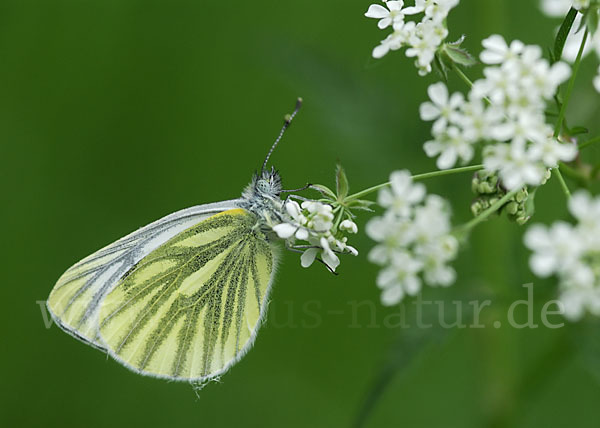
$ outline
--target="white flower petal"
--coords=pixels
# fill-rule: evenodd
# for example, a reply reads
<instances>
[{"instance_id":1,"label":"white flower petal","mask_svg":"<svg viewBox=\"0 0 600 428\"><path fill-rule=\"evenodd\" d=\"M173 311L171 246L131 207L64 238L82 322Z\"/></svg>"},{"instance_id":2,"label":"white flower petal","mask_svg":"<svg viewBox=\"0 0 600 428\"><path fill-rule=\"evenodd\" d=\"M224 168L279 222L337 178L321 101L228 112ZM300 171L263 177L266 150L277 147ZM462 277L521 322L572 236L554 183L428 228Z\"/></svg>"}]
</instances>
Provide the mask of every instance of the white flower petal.
<instances>
[{"instance_id":1,"label":"white flower petal","mask_svg":"<svg viewBox=\"0 0 600 428\"><path fill-rule=\"evenodd\" d=\"M404 298L404 293L401 286L397 285L392 287L387 288L382 292L381 297L381 301L384 306L392 306L399 303Z\"/></svg>"},{"instance_id":2,"label":"white flower petal","mask_svg":"<svg viewBox=\"0 0 600 428\"><path fill-rule=\"evenodd\" d=\"M383 43L385 44L381 44L373 49L372 54L373 57L377 59L381 58L386 55L389 51L391 46L387 43Z\"/></svg>"},{"instance_id":3,"label":"white flower petal","mask_svg":"<svg viewBox=\"0 0 600 428\"><path fill-rule=\"evenodd\" d=\"M283 239L287 239L291 237L296 233L297 227L291 224L287 223L280 223L280 224L273 226L273 229L279 237Z\"/></svg>"},{"instance_id":4,"label":"white flower petal","mask_svg":"<svg viewBox=\"0 0 600 428\"><path fill-rule=\"evenodd\" d=\"M389 16L390 12L384 7L378 4L374 4L370 5L366 13L365 14L366 17L378 19L384 18L388 16Z\"/></svg>"},{"instance_id":5,"label":"white flower petal","mask_svg":"<svg viewBox=\"0 0 600 428\"><path fill-rule=\"evenodd\" d=\"M543 277L547 277L554 273L556 265L556 261L554 257L550 255L544 254L533 254L530 259L530 266L532 271L538 276Z\"/></svg>"},{"instance_id":6,"label":"white flower petal","mask_svg":"<svg viewBox=\"0 0 600 428\"><path fill-rule=\"evenodd\" d=\"M435 83L437 84L430 85L427 91L430 98L436 105L445 105L448 101L449 96L447 88L445 84L441 82Z\"/></svg>"},{"instance_id":7,"label":"white flower petal","mask_svg":"<svg viewBox=\"0 0 600 428\"><path fill-rule=\"evenodd\" d=\"M404 4L404 2L402 1L388 1L387 0L386 5L390 11L401 11Z\"/></svg>"},{"instance_id":8,"label":"white flower petal","mask_svg":"<svg viewBox=\"0 0 600 428\"><path fill-rule=\"evenodd\" d=\"M439 169L443 170L451 168L456 164L457 160L457 153L455 149L451 147L447 147L441 154L438 158L436 163Z\"/></svg>"},{"instance_id":9,"label":"white flower petal","mask_svg":"<svg viewBox=\"0 0 600 428\"><path fill-rule=\"evenodd\" d=\"M384 29L391 25L393 21L392 20L390 17L385 17L378 22L378 28L383 29Z\"/></svg>"},{"instance_id":10,"label":"white flower petal","mask_svg":"<svg viewBox=\"0 0 600 428\"><path fill-rule=\"evenodd\" d=\"M298 228L297 232L295 234L296 239L301 240L308 240L309 236L309 232L307 229L303 228Z\"/></svg>"},{"instance_id":11,"label":"white flower petal","mask_svg":"<svg viewBox=\"0 0 600 428\"><path fill-rule=\"evenodd\" d=\"M316 258L318 251L316 248L312 248L305 250L301 257L301 266L305 268L306 268L312 265Z\"/></svg>"},{"instance_id":12,"label":"white flower petal","mask_svg":"<svg viewBox=\"0 0 600 428\"><path fill-rule=\"evenodd\" d=\"M437 106L430 102L426 102L421 104L419 110L421 119L425 121L431 121L437 119L441 114L441 110Z\"/></svg>"}]
</instances>

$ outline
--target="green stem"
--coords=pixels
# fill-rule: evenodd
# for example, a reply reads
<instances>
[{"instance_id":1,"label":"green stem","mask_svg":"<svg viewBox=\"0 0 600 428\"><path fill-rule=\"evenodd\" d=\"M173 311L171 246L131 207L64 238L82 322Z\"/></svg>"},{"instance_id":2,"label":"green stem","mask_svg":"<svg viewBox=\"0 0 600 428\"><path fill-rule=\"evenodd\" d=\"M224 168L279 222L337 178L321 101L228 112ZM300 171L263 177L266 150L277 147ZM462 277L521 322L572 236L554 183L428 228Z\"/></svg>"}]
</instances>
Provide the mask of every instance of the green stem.
<instances>
[{"instance_id":1,"label":"green stem","mask_svg":"<svg viewBox=\"0 0 600 428\"><path fill-rule=\"evenodd\" d=\"M454 168L452 169L435 171L427 173L419 174L412 176L413 181L423 180L426 179L431 178L458 173L467 172L472 172L479 171L485 167L481 164L471 166Z\"/></svg>"},{"instance_id":2,"label":"green stem","mask_svg":"<svg viewBox=\"0 0 600 428\"><path fill-rule=\"evenodd\" d=\"M479 215L473 219L461 226L457 227L457 231L463 232L464 233L468 232L480 223L496 212L505 204L517 193L522 189L520 188L516 188L505 195L499 200L497 201Z\"/></svg>"},{"instance_id":3,"label":"green stem","mask_svg":"<svg viewBox=\"0 0 600 428\"><path fill-rule=\"evenodd\" d=\"M587 175L579 170L572 167L564 162L560 162L559 165L561 172L563 176L571 179L578 182L584 186L588 183L590 179L590 175Z\"/></svg>"},{"instance_id":4,"label":"green stem","mask_svg":"<svg viewBox=\"0 0 600 428\"><path fill-rule=\"evenodd\" d=\"M560 170L560 166L559 168L558 166L553 170L555 174L559 181L561 188L567 199L567 200L571 197L571 193L564 179Z\"/></svg>"},{"instance_id":5,"label":"green stem","mask_svg":"<svg viewBox=\"0 0 600 428\"><path fill-rule=\"evenodd\" d=\"M582 143L578 145L578 149L581 150L587 147L596 143L600 142L600 136L593 138Z\"/></svg>"},{"instance_id":6,"label":"green stem","mask_svg":"<svg viewBox=\"0 0 600 428\"><path fill-rule=\"evenodd\" d=\"M570 79L568 83L567 90L565 95L564 100L561 106L558 119L555 128L554 133L554 137L557 138L560 134L565 117L566 110L573 90L577 73L578 72L582 57L586 42L588 37L589 31L586 29L575 61L573 65L572 74Z\"/></svg>"},{"instance_id":7,"label":"green stem","mask_svg":"<svg viewBox=\"0 0 600 428\"><path fill-rule=\"evenodd\" d=\"M472 172L477 171L483 169L483 165L474 165L472 166L462 167L445 170L434 171L432 172L414 175L412 177L413 181L423 180L425 179L448 175L464 172ZM349 196L345 199L348 201L359 199L383 188L390 186L391 182L387 182L366 189Z\"/></svg>"},{"instance_id":8,"label":"green stem","mask_svg":"<svg viewBox=\"0 0 600 428\"><path fill-rule=\"evenodd\" d=\"M453 68L457 75L470 87L474 86L473 85L473 83L467 75L456 65L454 65Z\"/></svg>"}]
</instances>

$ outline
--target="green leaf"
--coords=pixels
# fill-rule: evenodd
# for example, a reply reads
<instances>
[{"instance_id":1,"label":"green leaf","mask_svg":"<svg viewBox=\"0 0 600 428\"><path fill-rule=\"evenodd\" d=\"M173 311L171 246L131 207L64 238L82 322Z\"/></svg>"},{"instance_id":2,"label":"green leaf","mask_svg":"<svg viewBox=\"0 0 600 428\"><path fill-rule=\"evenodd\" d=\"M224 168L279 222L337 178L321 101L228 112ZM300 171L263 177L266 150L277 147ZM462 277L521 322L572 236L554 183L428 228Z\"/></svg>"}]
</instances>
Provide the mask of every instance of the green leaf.
<instances>
[{"instance_id":1,"label":"green leaf","mask_svg":"<svg viewBox=\"0 0 600 428\"><path fill-rule=\"evenodd\" d=\"M336 184L337 196L339 200L344 200L348 194L349 186L347 178L344 170L342 166L338 162L336 169Z\"/></svg>"},{"instance_id":2,"label":"green leaf","mask_svg":"<svg viewBox=\"0 0 600 428\"><path fill-rule=\"evenodd\" d=\"M554 56L554 53L552 48L548 47L547 49L549 58L550 59L550 63L554 63L558 61L557 60Z\"/></svg>"},{"instance_id":3,"label":"green leaf","mask_svg":"<svg viewBox=\"0 0 600 428\"><path fill-rule=\"evenodd\" d=\"M596 6L594 7L590 7L586 13L585 20L588 29L591 34L595 34L598 28L599 24L600 7Z\"/></svg>"},{"instance_id":4,"label":"green leaf","mask_svg":"<svg viewBox=\"0 0 600 428\"><path fill-rule=\"evenodd\" d=\"M375 204L375 202L374 201L364 200L354 200L348 204L348 207L352 209L361 210L372 212L371 206Z\"/></svg>"},{"instance_id":5,"label":"green leaf","mask_svg":"<svg viewBox=\"0 0 600 428\"><path fill-rule=\"evenodd\" d=\"M443 48L444 52L447 56L453 63L468 67L472 66L478 63L478 62L467 50L457 46L449 44L445 44Z\"/></svg>"},{"instance_id":6,"label":"green leaf","mask_svg":"<svg viewBox=\"0 0 600 428\"><path fill-rule=\"evenodd\" d=\"M578 12L575 8L571 8L568 13L563 22L558 32L555 40L554 47L553 60L558 61L561 59L563 51L568 35L571 30L573 23Z\"/></svg>"},{"instance_id":7,"label":"green leaf","mask_svg":"<svg viewBox=\"0 0 600 428\"><path fill-rule=\"evenodd\" d=\"M460 47L465 39L467 37L463 34L460 38L453 42L451 42L445 43L448 45L455 47Z\"/></svg>"},{"instance_id":8,"label":"green leaf","mask_svg":"<svg viewBox=\"0 0 600 428\"><path fill-rule=\"evenodd\" d=\"M334 192L326 186L318 184L315 184L310 186L310 188L315 190L319 192L330 200L335 200L336 196Z\"/></svg>"},{"instance_id":9,"label":"green leaf","mask_svg":"<svg viewBox=\"0 0 600 428\"><path fill-rule=\"evenodd\" d=\"M589 130L586 128L581 126L577 126L568 130L569 135L571 136L575 136L589 133Z\"/></svg>"}]
</instances>

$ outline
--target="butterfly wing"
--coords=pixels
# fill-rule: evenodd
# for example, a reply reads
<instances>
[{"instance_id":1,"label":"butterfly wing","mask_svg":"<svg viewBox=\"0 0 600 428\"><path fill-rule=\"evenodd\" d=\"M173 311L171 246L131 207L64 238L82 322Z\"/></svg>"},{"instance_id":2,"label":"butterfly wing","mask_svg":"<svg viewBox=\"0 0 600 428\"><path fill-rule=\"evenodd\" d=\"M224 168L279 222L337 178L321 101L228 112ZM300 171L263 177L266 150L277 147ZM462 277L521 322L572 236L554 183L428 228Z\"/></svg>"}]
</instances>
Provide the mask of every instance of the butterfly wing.
<instances>
[{"instance_id":1,"label":"butterfly wing","mask_svg":"<svg viewBox=\"0 0 600 428\"><path fill-rule=\"evenodd\" d=\"M103 299L100 310L99 329L102 342L114 358L138 373L177 380L203 381L223 373L242 356L251 346L264 313L274 270L273 250L262 233L255 228L256 216L243 209L235 209L212 216L174 237L145 257L121 279L114 289Z\"/></svg>"},{"instance_id":2,"label":"butterfly wing","mask_svg":"<svg viewBox=\"0 0 600 428\"><path fill-rule=\"evenodd\" d=\"M105 247L72 266L59 278L48 299L47 306L55 322L65 331L86 343L100 349L105 348L97 339L98 315L100 303L106 295L130 269L144 257L179 233L217 213L238 207L239 199L211 204L201 205L176 212L146 226Z\"/></svg>"}]
</instances>

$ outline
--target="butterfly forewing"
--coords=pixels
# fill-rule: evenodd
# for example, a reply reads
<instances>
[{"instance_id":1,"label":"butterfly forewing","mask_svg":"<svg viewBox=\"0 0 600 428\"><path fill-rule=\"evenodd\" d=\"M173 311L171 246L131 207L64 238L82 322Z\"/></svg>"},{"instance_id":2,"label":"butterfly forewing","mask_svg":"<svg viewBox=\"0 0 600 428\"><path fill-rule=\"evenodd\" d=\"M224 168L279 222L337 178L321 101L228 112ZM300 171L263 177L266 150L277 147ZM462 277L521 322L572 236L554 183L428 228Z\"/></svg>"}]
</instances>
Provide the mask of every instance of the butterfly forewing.
<instances>
[{"instance_id":1,"label":"butterfly forewing","mask_svg":"<svg viewBox=\"0 0 600 428\"><path fill-rule=\"evenodd\" d=\"M101 303L99 326L102 343L115 358L134 370L146 374L181 380L204 380L220 374L240 358L251 345L264 312L274 266L272 249L260 231L255 230L256 216L243 209L233 209L210 217L176 236L149 254L132 267Z\"/></svg>"},{"instance_id":2,"label":"butterfly forewing","mask_svg":"<svg viewBox=\"0 0 600 428\"><path fill-rule=\"evenodd\" d=\"M103 349L104 347L98 340L97 334L98 326L98 312L102 299L136 263L155 249L179 233L217 213L234 208L239 201L234 200L189 208L176 212L132 233L89 256L68 269L59 279L48 300L48 307L53 317L59 326L77 338L93 346Z\"/></svg>"}]
</instances>

